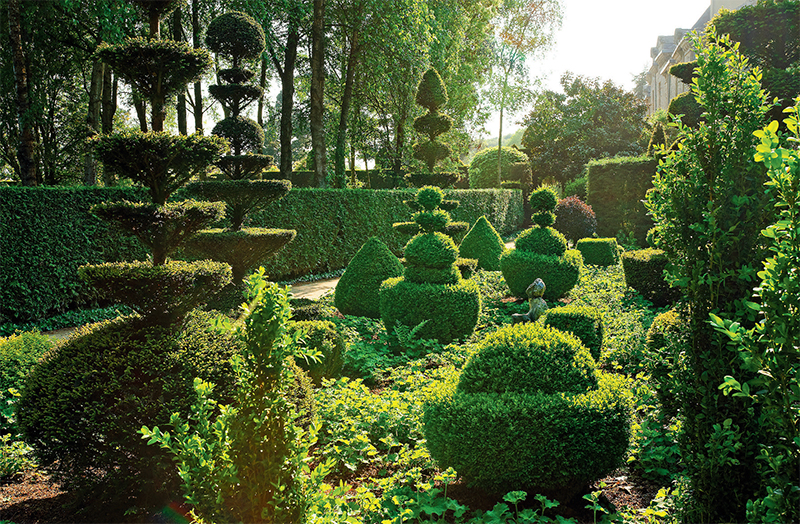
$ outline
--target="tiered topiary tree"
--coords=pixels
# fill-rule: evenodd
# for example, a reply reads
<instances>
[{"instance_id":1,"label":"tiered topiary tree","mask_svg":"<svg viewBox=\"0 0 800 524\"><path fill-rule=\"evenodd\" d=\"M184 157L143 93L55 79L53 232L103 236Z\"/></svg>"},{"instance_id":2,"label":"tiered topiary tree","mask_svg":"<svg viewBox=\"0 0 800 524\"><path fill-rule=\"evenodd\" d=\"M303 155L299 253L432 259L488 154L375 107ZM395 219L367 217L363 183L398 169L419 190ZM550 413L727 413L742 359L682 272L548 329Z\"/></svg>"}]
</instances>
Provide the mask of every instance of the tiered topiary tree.
<instances>
[{"instance_id":1,"label":"tiered topiary tree","mask_svg":"<svg viewBox=\"0 0 800 524\"><path fill-rule=\"evenodd\" d=\"M169 98L212 65L209 53L184 44L159 39L159 19L180 2L137 0L150 21L150 38L135 38L118 45L101 45L96 54L152 105L152 132L125 132L92 138L96 151L105 168L148 187L152 203L123 202L96 206L93 210L100 217L113 221L140 239L152 252L152 261L84 266L79 271L82 277L109 299L130 305L137 314L87 328L56 349L34 369L24 387L18 408L19 422L28 442L33 445L40 464L69 489L81 488L88 500L101 501L106 515L121 519L130 507L162 507L178 483L168 456L147 447L134 431L143 424L167 423L172 412L186 412L194 396L192 378L204 376L220 385L220 391L229 390L233 380L231 366L219 365L229 360L238 346L231 338L212 333L207 316L188 313L232 280L229 265L210 261L188 262L168 261L168 257L187 237L223 216L224 204L192 201L166 203L171 194L215 160L228 148L223 137L172 136L163 132L165 105Z\"/></svg>"},{"instance_id":2,"label":"tiered topiary tree","mask_svg":"<svg viewBox=\"0 0 800 524\"><path fill-rule=\"evenodd\" d=\"M469 231L462 241L459 247L459 253L462 258L478 259L477 267L481 269L495 271L500 269L500 257L506 248L500 236L484 215L480 217Z\"/></svg>"},{"instance_id":3,"label":"tiered topiary tree","mask_svg":"<svg viewBox=\"0 0 800 524\"><path fill-rule=\"evenodd\" d=\"M209 25L205 39L209 49L228 60L232 67L219 71L219 78L225 83L210 86L208 92L222 104L227 116L214 127L212 134L225 138L231 143L231 154L223 157L216 164L221 170L220 179L193 183L187 189L190 195L205 199L225 202L231 225L227 230L213 229L202 231L187 243L188 251L231 264L233 282L217 306L236 306L246 273L265 259L274 254L294 238L297 233L293 230L242 227L247 214L283 197L291 188L291 182L284 180L262 180L258 179L272 163L273 157L261 154L264 138L263 130L258 123L241 115L243 110L262 95L262 88L248 83L255 74L244 67L247 61L259 58L266 45L263 29L251 16L241 12L230 12L217 17Z\"/></svg>"},{"instance_id":4,"label":"tiered topiary tree","mask_svg":"<svg viewBox=\"0 0 800 524\"><path fill-rule=\"evenodd\" d=\"M414 157L426 163L430 172L432 172L436 163L449 155L451 151L450 147L437 141L438 136L449 131L454 121L450 116L443 114L439 111L442 106L446 105L449 99L446 88L438 72L434 68L430 68L424 74L419 84L416 95L416 102L428 110L428 113L415 119L413 124L416 131L429 139L425 142L418 142L413 145Z\"/></svg>"},{"instance_id":5,"label":"tiered topiary tree","mask_svg":"<svg viewBox=\"0 0 800 524\"><path fill-rule=\"evenodd\" d=\"M608 474L623 462L629 441L633 399L622 378L599 371L587 348L575 336L534 323L525 323L505 327L490 335L477 345L477 351L466 363L457 383L449 382L426 404L423 421L428 450L442 469L452 467L468 483L499 494L517 490L539 493L567 503L591 482Z\"/></svg>"},{"instance_id":6,"label":"tiered topiary tree","mask_svg":"<svg viewBox=\"0 0 800 524\"><path fill-rule=\"evenodd\" d=\"M389 279L383 282L380 289L380 312L387 331L391 332L397 323L413 328L426 321L418 333L421 338L434 338L444 343L471 335L477 322L481 304L479 289L475 281L463 279L457 266L458 250L452 239L444 233L450 224L450 214L441 207L455 208L458 202L444 201L441 189L429 185L419 190L414 201L406 202L413 208L419 209L414 216L414 222L419 232L405 245L405 276ZM399 226L407 231L407 222Z\"/></svg>"},{"instance_id":7,"label":"tiered topiary tree","mask_svg":"<svg viewBox=\"0 0 800 524\"><path fill-rule=\"evenodd\" d=\"M557 196L554 190L548 187L542 187L531 193L530 202L533 214L532 219L535 225L521 233L515 240L515 249L503 253L500 262L500 268L513 296L526 297L525 290L537 278L541 278L546 284L545 299L549 301L556 300L573 288L578 281L580 268L583 263L581 253L576 250L567 250L567 241L563 235L551 227L555 220L554 212L557 202Z\"/></svg>"}]
</instances>

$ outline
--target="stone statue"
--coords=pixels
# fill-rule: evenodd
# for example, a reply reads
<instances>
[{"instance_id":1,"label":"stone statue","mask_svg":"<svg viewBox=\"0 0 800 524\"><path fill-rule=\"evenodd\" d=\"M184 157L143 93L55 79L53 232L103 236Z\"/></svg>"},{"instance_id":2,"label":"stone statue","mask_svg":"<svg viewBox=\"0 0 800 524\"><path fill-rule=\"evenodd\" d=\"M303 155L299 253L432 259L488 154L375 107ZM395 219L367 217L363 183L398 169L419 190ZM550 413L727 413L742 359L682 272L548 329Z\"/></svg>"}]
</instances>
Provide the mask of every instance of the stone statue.
<instances>
[{"instance_id":1,"label":"stone statue","mask_svg":"<svg viewBox=\"0 0 800 524\"><path fill-rule=\"evenodd\" d=\"M538 278L526 288L526 293L529 298L529 302L530 308L528 313L524 314L512 314L512 320L514 324L524 322L534 322L546 311L547 307L545 300L542 297L545 291L546 287L541 278Z\"/></svg>"}]
</instances>

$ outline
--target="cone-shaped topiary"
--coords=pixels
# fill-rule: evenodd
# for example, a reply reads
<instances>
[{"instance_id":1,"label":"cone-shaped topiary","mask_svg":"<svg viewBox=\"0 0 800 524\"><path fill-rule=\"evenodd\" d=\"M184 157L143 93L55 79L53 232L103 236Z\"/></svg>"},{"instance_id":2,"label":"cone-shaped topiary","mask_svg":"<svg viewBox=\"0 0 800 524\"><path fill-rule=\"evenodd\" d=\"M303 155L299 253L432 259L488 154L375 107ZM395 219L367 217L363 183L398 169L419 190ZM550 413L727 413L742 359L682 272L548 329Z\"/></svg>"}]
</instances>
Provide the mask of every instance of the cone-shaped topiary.
<instances>
[{"instance_id":1,"label":"cone-shaped topiary","mask_svg":"<svg viewBox=\"0 0 800 524\"><path fill-rule=\"evenodd\" d=\"M350 262L336 286L334 298L336 307L342 314L375 318L380 318L380 301L379 292L381 283L387 279L403 275L403 267L399 260L379 238L373 236L363 245Z\"/></svg>"},{"instance_id":2,"label":"cone-shaped topiary","mask_svg":"<svg viewBox=\"0 0 800 524\"><path fill-rule=\"evenodd\" d=\"M500 236L484 215L479 218L468 232L462 241L459 247L459 253L462 258L473 258L478 260L477 267L481 269L495 271L500 269L500 257L506 248Z\"/></svg>"},{"instance_id":3,"label":"cone-shaped topiary","mask_svg":"<svg viewBox=\"0 0 800 524\"><path fill-rule=\"evenodd\" d=\"M574 336L532 322L502 328L485 338L464 367L457 385L452 381L446 384L426 403L423 421L428 449L441 468L453 467L468 483L500 494L515 490L533 491L561 501L568 501L589 483L608 474L621 464L628 446L633 402L623 379L598 370L587 348Z\"/></svg>"},{"instance_id":4,"label":"cone-shaped topiary","mask_svg":"<svg viewBox=\"0 0 800 524\"><path fill-rule=\"evenodd\" d=\"M413 216L419 232L405 246L405 276L386 280L380 287L380 313L387 331L391 332L397 323L413 328L426 322L417 335L423 338L435 338L444 343L467 336L474 330L480 310L480 293L476 282L463 279L456 265L458 250L452 239L443 233L449 222L449 214L439 206L456 207L445 203L441 189L429 185L417 191L415 200L406 203L413 209L420 210Z\"/></svg>"},{"instance_id":5,"label":"cone-shaped topiary","mask_svg":"<svg viewBox=\"0 0 800 524\"><path fill-rule=\"evenodd\" d=\"M522 232L515 241L515 249L503 253L500 262L500 268L512 294L524 298L527 287L538 278L542 279L546 286L544 298L551 301L559 298L573 288L578 281L580 268L583 264L581 253L576 250L567 250L567 241L563 235L551 227L555 220L554 212L558 201L556 192L550 187L543 187L531 193L530 202L533 220L537 225Z\"/></svg>"},{"instance_id":6,"label":"cone-shaped topiary","mask_svg":"<svg viewBox=\"0 0 800 524\"><path fill-rule=\"evenodd\" d=\"M416 97L416 103L428 109L428 113L419 117L414 120L414 129L419 133L427 137L429 141L413 144L414 158L424 161L427 165L429 170L433 171L435 164L440 160L447 157L451 151L449 146L436 141L438 136L449 131L454 121L450 116L440 113L439 109L447 103L448 99L447 90L438 73L434 68L430 68L424 74L418 86Z\"/></svg>"}]
</instances>

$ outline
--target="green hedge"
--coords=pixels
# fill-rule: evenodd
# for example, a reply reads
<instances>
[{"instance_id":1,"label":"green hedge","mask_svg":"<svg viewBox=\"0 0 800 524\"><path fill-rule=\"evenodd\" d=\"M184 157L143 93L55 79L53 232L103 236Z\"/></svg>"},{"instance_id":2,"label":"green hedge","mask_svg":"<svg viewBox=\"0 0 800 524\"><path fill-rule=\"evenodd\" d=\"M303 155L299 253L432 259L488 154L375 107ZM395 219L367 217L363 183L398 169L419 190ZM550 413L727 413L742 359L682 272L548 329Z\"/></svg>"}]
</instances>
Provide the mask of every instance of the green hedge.
<instances>
[{"instance_id":1,"label":"green hedge","mask_svg":"<svg viewBox=\"0 0 800 524\"><path fill-rule=\"evenodd\" d=\"M366 241L373 236L380 238L398 256L409 237L393 230L392 223L411 220L411 213L402 201L412 199L416 190L400 190L378 191L359 189L293 189L281 200L272 204L267 209L251 215L251 226L275 227L298 230L296 239L263 266L270 278L280 280L311 273L323 273L345 267ZM445 190L445 198L461 201L459 207L451 212L452 220L473 223L484 214L502 236L521 228L523 216L521 192L517 190Z\"/></svg>"},{"instance_id":2,"label":"green hedge","mask_svg":"<svg viewBox=\"0 0 800 524\"><path fill-rule=\"evenodd\" d=\"M616 238L583 238L577 241L576 248L581 252L585 264L604 266L616 265L619 261L619 247Z\"/></svg>"},{"instance_id":3,"label":"green hedge","mask_svg":"<svg viewBox=\"0 0 800 524\"><path fill-rule=\"evenodd\" d=\"M148 253L134 237L121 237L116 229L89 213L91 206L106 201L149 201L146 190L139 188L96 188L0 187L0 306L0 323L5 319L17 322L38 319L53 313L91 302L92 298L88 286L78 278L77 267L84 264L97 264L105 262L143 260Z\"/></svg>"},{"instance_id":4,"label":"green hedge","mask_svg":"<svg viewBox=\"0 0 800 524\"><path fill-rule=\"evenodd\" d=\"M597 220L597 235L603 237L615 237L620 230L627 233L633 232L640 245L645 245L647 231L654 226L652 220L647 214L642 202L648 189L652 187L652 181L658 162L656 158L643 156L641 157L621 157L592 161L587 166L587 203L591 205Z\"/></svg>"},{"instance_id":5,"label":"green hedge","mask_svg":"<svg viewBox=\"0 0 800 524\"><path fill-rule=\"evenodd\" d=\"M113 200L148 201L146 190L139 188L48 188L0 187L0 283L0 322L7 320L18 322L36 319L91 302L92 298L89 288L78 279L76 270L79 265L145 259L148 253L135 238L123 236L109 225L90 214L88 210L93 204ZM391 223L408 220L411 214L402 203L413 196L413 190L393 191L294 189L283 199L270 205L266 210L253 214L247 225L253 227L274 227L298 230L297 238L266 264L267 274L276 281L306 274L325 272L345 267L369 237L378 236L398 255L408 238L393 230ZM523 214L521 192L517 190L461 190L446 193L462 203L452 214L454 220L473 223L484 214L501 235L521 229Z\"/></svg>"}]
</instances>

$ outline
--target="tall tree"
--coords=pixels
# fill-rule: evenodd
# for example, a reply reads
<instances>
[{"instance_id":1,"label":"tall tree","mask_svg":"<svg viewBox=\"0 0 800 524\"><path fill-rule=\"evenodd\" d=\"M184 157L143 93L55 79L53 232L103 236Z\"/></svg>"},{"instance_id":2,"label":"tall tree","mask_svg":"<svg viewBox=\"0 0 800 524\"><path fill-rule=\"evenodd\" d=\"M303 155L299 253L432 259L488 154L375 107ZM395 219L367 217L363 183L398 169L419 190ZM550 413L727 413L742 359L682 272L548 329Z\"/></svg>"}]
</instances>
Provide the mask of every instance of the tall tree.
<instances>
[{"instance_id":1,"label":"tall tree","mask_svg":"<svg viewBox=\"0 0 800 524\"><path fill-rule=\"evenodd\" d=\"M23 34L22 16L20 9L20 0L7 0L9 37L12 50L19 132L19 139L17 149L17 158L22 184L26 186L33 186L38 184L36 153L36 142L34 134L34 125L31 117L30 90L27 59L23 42L28 40Z\"/></svg>"},{"instance_id":2,"label":"tall tree","mask_svg":"<svg viewBox=\"0 0 800 524\"><path fill-rule=\"evenodd\" d=\"M321 187L325 186L326 170L326 150L324 118L324 84L325 80L324 65L324 28L325 0L313 0L313 16L311 42L311 87L310 91L312 152L314 160L314 186Z\"/></svg>"},{"instance_id":3,"label":"tall tree","mask_svg":"<svg viewBox=\"0 0 800 524\"><path fill-rule=\"evenodd\" d=\"M558 0L502 0L495 19L494 66L490 103L499 110L498 151L498 159L502 145L502 132L504 111L514 112L519 109L528 92L525 85L527 74L526 60L549 47L552 42L555 29L561 26L561 6ZM498 161L498 177L502 166Z\"/></svg>"}]
</instances>

